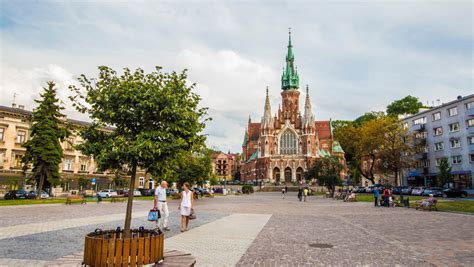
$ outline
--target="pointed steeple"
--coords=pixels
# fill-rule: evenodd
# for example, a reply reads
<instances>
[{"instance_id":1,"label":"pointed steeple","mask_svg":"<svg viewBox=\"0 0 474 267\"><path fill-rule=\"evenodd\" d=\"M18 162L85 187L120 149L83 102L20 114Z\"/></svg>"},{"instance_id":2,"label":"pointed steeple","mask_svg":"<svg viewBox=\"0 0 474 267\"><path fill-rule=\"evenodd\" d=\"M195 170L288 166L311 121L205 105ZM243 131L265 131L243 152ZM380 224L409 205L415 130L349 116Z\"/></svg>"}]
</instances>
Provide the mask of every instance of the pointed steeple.
<instances>
[{"instance_id":1,"label":"pointed steeple","mask_svg":"<svg viewBox=\"0 0 474 267\"><path fill-rule=\"evenodd\" d=\"M315 119L311 109L311 104L309 94L309 88L307 84L306 86L306 91L305 110L303 120L303 125L306 127L313 127L314 125Z\"/></svg>"},{"instance_id":2,"label":"pointed steeple","mask_svg":"<svg viewBox=\"0 0 474 267\"><path fill-rule=\"evenodd\" d=\"M290 27L289 35L288 48L286 58L286 65L283 71L282 77L281 79L282 85L282 89L285 90L294 89L298 89L299 87L299 77L296 68L294 64L294 56L293 47L291 41L291 29Z\"/></svg>"},{"instance_id":3,"label":"pointed steeple","mask_svg":"<svg viewBox=\"0 0 474 267\"><path fill-rule=\"evenodd\" d=\"M266 88L266 97L265 101L264 114L262 118L262 124L263 128L272 128L273 126L273 118L272 118L270 102L269 98L269 94L268 85Z\"/></svg>"}]
</instances>

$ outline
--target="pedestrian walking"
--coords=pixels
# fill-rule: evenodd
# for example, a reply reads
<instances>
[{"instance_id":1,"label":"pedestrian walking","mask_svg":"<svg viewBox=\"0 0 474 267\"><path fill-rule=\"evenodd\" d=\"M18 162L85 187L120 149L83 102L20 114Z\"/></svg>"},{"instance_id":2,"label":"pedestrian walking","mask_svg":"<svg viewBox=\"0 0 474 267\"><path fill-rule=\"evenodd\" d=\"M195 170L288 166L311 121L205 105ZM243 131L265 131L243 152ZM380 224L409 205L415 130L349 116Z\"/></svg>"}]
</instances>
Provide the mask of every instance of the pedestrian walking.
<instances>
[{"instance_id":1,"label":"pedestrian walking","mask_svg":"<svg viewBox=\"0 0 474 267\"><path fill-rule=\"evenodd\" d=\"M285 190L283 187L282 191L283 199L285 199Z\"/></svg>"},{"instance_id":2,"label":"pedestrian walking","mask_svg":"<svg viewBox=\"0 0 474 267\"><path fill-rule=\"evenodd\" d=\"M309 188L305 188L303 191L304 197L304 202L306 202L309 190L307 189Z\"/></svg>"},{"instance_id":3,"label":"pedestrian walking","mask_svg":"<svg viewBox=\"0 0 474 267\"><path fill-rule=\"evenodd\" d=\"M288 186L285 186L285 194L288 194Z\"/></svg>"},{"instance_id":4,"label":"pedestrian walking","mask_svg":"<svg viewBox=\"0 0 474 267\"><path fill-rule=\"evenodd\" d=\"M156 227L157 227L165 231L169 231L168 224L169 212L167 202L166 190L167 188L167 183L166 181L162 181L159 186L155 189L154 198L154 208L159 210L161 217L156 222ZM160 226L162 221L162 229Z\"/></svg>"},{"instance_id":5,"label":"pedestrian walking","mask_svg":"<svg viewBox=\"0 0 474 267\"><path fill-rule=\"evenodd\" d=\"M374 207L378 207L379 205L378 206L379 202L379 198L380 194L378 188L374 188L374 192L373 190L374 196Z\"/></svg>"},{"instance_id":6,"label":"pedestrian walking","mask_svg":"<svg viewBox=\"0 0 474 267\"><path fill-rule=\"evenodd\" d=\"M389 207L389 204L390 190L387 188L386 187L383 191L382 198L383 196L383 202L385 207Z\"/></svg>"},{"instance_id":7,"label":"pedestrian walking","mask_svg":"<svg viewBox=\"0 0 474 267\"><path fill-rule=\"evenodd\" d=\"M298 190L298 198L300 202L302 201L303 189L300 187Z\"/></svg>"},{"instance_id":8,"label":"pedestrian walking","mask_svg":"<svg viewBox=\"0 0 474 267\"><path fill-rule=\"evenodd\" d=\"M189 190L189 183L185 182L183 185L183 190L181 193L180 204L179 202L178 209L180 210L181 216L181 232L188 231L189 227L188 228L189 222L189 217L193 211L194 205L194 201L193 192Z\"/></svg>"}]
</instances>

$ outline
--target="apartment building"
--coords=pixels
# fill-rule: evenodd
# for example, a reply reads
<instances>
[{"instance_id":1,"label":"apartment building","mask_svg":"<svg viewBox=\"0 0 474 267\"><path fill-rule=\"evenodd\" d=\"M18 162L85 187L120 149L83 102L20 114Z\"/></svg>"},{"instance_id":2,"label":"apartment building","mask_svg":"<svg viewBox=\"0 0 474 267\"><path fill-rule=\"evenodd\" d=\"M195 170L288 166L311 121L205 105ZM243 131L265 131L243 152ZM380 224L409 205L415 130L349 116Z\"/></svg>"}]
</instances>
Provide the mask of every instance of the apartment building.
<instances>
[{"instance_id":1,"label":"apartment building","mask_svg":"<svg viewBox=\"0 0 474 267\"><path fill-rule=\"evenodd\" d=\"M27 150L22 146L30 137L31 118L32 112L25 110L23 106L11 106L13 107L0 106L0 186L7 187L13 184L22 187L26 184L29 173L23 174L21 160ZM61 179L61 186L65 191L76 189L80 189L79 180L88 179L87 189L96 189L115 188L114 181L115 174L107 172L102 172L97 169L93 158L82 154L73 147L82 141L80 137L74 134L74 129L73 134L66 140L62 143L63 153L63 159L60 165ZM154 188L155 184L154 178L147 174L138 172L135 188ZM90 125L90 123L71 119L67 121L74 127Z\"/></svg>"},{"instance_id":2,"label":"apartment building","mask_svg":"<svg viewBox=\"0 0 474 267\"><path fill-rule=\"evenodd\" d=\"M401 124L412 132L415 140L417 153L415 155L416 167L404 171L404 184L416 186L429 186L436 185L436 181L439 170L438 166L442 158L445 157L449 160L456 187L473 190L474 184L474 94L463 97L460 96L455 100L401 119Z\"/></svg>"}]
</instances>

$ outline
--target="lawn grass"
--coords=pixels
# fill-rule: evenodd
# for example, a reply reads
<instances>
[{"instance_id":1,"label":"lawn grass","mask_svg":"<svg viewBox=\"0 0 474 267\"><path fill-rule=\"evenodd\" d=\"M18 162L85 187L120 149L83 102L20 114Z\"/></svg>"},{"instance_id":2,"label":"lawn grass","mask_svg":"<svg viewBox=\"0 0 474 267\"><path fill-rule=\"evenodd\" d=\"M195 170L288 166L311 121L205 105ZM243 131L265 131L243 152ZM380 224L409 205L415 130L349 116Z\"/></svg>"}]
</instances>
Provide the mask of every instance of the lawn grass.
<instances>
[{"instance_id":1,"label":"lawn grass","mask_svg":"<svg viewBox=\"0 0 474 267\"><path fill-rule=\"evenodd\" d=\"M24 199L4 200L0 200L0 206L24 205L45 204L65 204L66 202L66 198L56 198L52 199ZM88 202L97 202L97 199L93 198L86 198L87 203ZM103 199L102 201L108 202L112 201L109 199Z\"/></svg>"},{"instance_id":2,"label":"lawn grass","mask_svg":"<svg viewBox=\"0 0 474 267\"><path fill-rule=\"evenodd\" d=\"M455 200L438 198L438 202L437 205L438 211L456 212L473 213L474 215L474 201L464 200ZM366 202L374 202L373 194L357 194L357 201ZM417 202L428 197L414 196L404 196L404 200L408 197L410 198L410 207L414 209L417 205Z\"/></svg>"}]
</instances>

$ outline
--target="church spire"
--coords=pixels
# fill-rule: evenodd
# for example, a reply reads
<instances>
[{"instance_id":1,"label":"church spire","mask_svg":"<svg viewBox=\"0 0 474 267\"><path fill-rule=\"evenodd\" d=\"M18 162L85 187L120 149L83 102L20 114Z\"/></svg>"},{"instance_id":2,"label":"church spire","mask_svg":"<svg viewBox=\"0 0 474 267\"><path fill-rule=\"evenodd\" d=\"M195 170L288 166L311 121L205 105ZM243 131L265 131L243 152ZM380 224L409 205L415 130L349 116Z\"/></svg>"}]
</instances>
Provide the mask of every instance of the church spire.
<instances>
[{"instance_id":1,"label":"church spire","mask_svg":"<svg viewBox=\"0 0 474 267\"><path fill-rule=\"evenodd\" d=\"M273 118L272 118L270 102L269 98L269 94L268 85L266 88L266 97L265 101L264 114L262 118L262 124L263 128L272 128L273 124Z\"/></svg>"},{"instance_id":2,"label":"church spire","mask_svg":"<svg viewBox=\"0 0 474 267\"><path fill-rule=\"evenodd\" d=\"M311 109L311 104L309 94L309 89L307 84L306 86L306 91L305 110L303 120L303 125L306 127L313 127L314 125L315 119Z\"/></svg>"},{"instance_id":3,"label":"church spire","mask_svg":"<svg viewBox=\"0 0 474 267\"><path fill-rule=\"evenodd\" d=\"M282 78L281 77L282 83L282 88L283 90L294 89L298 89L299 87L299 77L296 68L294 64L294 56L293 47L291 41L291 28L289 28L289 39L287 49L288 47L286 58L286 65L283 71Z\"/></svg>"}]
</instances>

